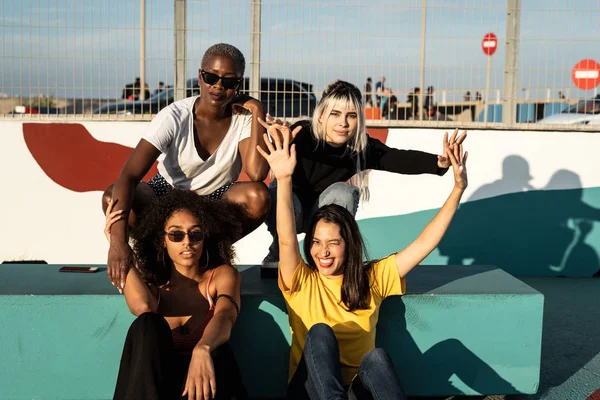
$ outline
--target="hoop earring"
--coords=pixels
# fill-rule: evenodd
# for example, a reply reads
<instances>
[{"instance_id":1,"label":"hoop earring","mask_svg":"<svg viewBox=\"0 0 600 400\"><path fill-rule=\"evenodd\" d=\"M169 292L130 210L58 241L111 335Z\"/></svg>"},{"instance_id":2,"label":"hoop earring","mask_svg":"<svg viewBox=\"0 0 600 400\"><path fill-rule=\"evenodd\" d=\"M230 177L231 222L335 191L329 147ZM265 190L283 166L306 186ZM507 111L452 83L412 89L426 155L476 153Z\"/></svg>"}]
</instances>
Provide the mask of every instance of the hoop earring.
<instances>
[{"instance_id":1,"label":"hoop earring","mask_svg":"<svg viewBox=\"0 0 600 400\"><path fill-rule=\"evenodd\" d=\"M162 257L163 265L164 267L168 267L168 265L165 258L165 251L162 252Z\"/></svg>"},{"instance_id":2,"label":"hoop earring","mask_svg":"<svg viewBox=\"0 0 600 400\"><path fill-rule=\"evenodd\" d=\"M206 269L207 269L209 262L209 253L207 249L206 251L206 262L203 268Z\"/></svg>"}]
</instances>

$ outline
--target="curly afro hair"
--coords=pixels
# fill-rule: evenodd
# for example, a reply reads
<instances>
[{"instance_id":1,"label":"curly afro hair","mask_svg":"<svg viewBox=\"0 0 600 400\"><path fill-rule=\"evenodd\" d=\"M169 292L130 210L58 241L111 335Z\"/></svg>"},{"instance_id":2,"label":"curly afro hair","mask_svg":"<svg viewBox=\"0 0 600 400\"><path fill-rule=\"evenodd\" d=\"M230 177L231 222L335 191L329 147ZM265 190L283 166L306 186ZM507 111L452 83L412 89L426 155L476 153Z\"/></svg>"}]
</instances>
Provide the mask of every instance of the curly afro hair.
<instances>
[{"instance_id":1,"label":"curly afro hair","mask_svg":"<svg viewBox=\"0 0 600 400\"><path fill-rule=\"evenodd\" d=\"M215 201L198 195L192 191L173 189L163 196L159 197L144 211L131 234L135 241L133 250L138 261L143 279L147 282L159 285L165 284L170 278L172 264L164 248L164 227L167 220L177 211L188 211L198 219L201 230L205 233L204 248L209 254L209 263L208 268L214 268L223 264L231 264L234 257L233 243L241 237L243 214L242 208L232 203L222 200Z\"/></svg>"}]
</instances>

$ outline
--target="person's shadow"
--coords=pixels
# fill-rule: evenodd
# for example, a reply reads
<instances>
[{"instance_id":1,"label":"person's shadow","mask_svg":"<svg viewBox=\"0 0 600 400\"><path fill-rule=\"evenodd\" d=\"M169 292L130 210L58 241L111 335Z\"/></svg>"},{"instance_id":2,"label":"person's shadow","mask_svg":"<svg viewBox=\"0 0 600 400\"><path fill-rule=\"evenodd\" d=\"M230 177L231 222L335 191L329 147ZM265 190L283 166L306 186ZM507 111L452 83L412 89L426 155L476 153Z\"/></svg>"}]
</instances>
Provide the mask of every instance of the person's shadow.
<instances>
[{"instance_id":1,"label":"person's shadow","mask_svg":"<svg viewBox=\"0 0 600 400\"><path fill-rule=\"evenodd\" d=\"M502 167L502 178L491 183L483 185L476 190L469 198L468 201L472 201L484 198L494 197L505 194L529 191L534 189L530 182L533 177L530 174L528 162L523 157L516 155L512 155L507 157L503 160Z\"/></svg>"},{"instance_id":2,"label":"person's shadow","mask_svg":"<svg viewBox=\"0 0 600 400\"><path fill-rule=\"evenodd\" d=\"M279 398L287 390L291 336L285 303L282 295L278 288L276 279L260 279L260 266L252 266L241 271L241 290L242 298L241 311L231 334L230 343L240 368L243 381L250 397L263 399L272 398Z\"/></svg>"},{"instance_id":3,"label":"person's shadow","mask_svg":"<svg viewBox=\"0 0 600 400\"><path fill-rule=\"evenodd\" d=\"M376 346L384 348L393 362L405 392L411 399L410 394L417 392L417 388L427 387L429 391L428 396L446 396L450 393L456 393L463 390L452 383L452 379L454 375L475 392L490 394L516 393L515 387L457 339L447 339L437 343L423 353L407 328L407 319L405 301L402 296L391 296L384 301L381 307L377 329ZM426 324L425 320L420 323Z\"/></svg>"},{"instance_id":4,"label":"person's shadow","mask_svg":"<svg viewBox=\"0 0 600 400\"><path fill-rule=\"evenodd\" d=\"M583 202L583 191L578 175L568 170L558 170L543 190L531 190L528 164L520 156L508 156L503 165L505 174L502 179L479 188L467 202L462 204L438 248L441 255L448 256L447 265L494 265L514 275L531 276L565 275L572 276L593 276L600 268L597 250L585 242L592 229L592 222L600 220L600 210Z\"/></svg>"}]
</instances>

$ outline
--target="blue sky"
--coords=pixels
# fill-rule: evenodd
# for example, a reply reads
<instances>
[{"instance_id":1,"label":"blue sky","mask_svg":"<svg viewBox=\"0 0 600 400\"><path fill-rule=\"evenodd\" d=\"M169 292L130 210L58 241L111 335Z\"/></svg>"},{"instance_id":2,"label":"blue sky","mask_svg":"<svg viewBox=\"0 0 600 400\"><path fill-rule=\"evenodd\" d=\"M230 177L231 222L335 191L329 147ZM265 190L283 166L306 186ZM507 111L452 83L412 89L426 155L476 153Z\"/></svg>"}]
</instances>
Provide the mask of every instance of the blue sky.
<instances>
[{"instance_id":1,"label":"blue sky","mask_svg":"<svg viewBox=\"0 0 600 400\"><path fill-rule=\"evenodd\" d=\"M123 86L140 74L140 21L139 0L2 0L0 7L1 48L0 91L12 95L44 94L65 97L117 98ZM362 87L367 76L377 79L386 75L387 86L404 97L407 90L419 84L421 17L421 0L344 0L263 0L261 66L263 76L290 78L310 82L318 92L336 78L348 80ZM526 96L521 89L530 88L529 97L545 97L549 87L554 98L559 90L568 90L570 97L592 95L577 90L570 79L572 66L579 60L589 57L600 62L600 3L590 0L521 0L521 43L519 57L519 96ZM438 101L443 90L447 91L449 100L460 98L466 90L476 91L484 89L487 60L481 49L481 41L486 32L493 32L499 37L499 47L492 59L491 89L501 89L503 84L504 44L506 29L506 1L486 2L475 0L428 0L426 43L426 86L433 85L438 89ZM187 76L195 76L204 50L211 44L222 41L237 45L250 61L250 1L188 0ZM172 0L146 0L146 80L153 90L159 81L173 84L174 14Z\"/></svg>"}]
</instances>

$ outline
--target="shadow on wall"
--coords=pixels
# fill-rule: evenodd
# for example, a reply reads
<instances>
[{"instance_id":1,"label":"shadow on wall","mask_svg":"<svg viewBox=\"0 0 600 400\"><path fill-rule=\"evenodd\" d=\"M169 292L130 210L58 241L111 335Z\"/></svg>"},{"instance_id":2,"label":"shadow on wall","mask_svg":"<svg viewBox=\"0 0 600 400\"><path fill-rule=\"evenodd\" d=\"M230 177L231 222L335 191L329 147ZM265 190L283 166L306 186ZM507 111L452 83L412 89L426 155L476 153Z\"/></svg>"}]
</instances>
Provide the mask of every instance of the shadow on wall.
<instances>
[{"instance_id":1,"label":"shadow on wall","mask_svg":"<svg viewBox=\"0 0 600 400\"><path fill-rule=\"evenodd\" d=\"M593 230L593 222L600 221L600 210L589 205L582 200L583 192L579 175L567 170L558 170L551 178L548 184L540 190L536 190L528 183L532 178L529 173L529 166L526 160L518 156L509 156L503 162L503 178L483 186L474 192L469 201L461 205L447 233L439 246L440 253L448 257L448 264L467 264L469 260L478 265L496 265L514 274L525 275L592 276L600 270L600 261L597 250L585 241ZM600 188L589 189L600 199Z\"/></svg>"},{"instance_id":2,"label":"shadow on wall","mask_svg":"<svg viewBox=\"0 0 600 400\"><path fill-rule=\"evenodd\" d=\"M494 182L481 186L460 208L436 252L427 257L422 264L477 265L494 265L516 276L574 276L589 277L600 274L600 233L593 231L594 222L600 221L600 209L591 206L583 200L584 193L579 176L572 171L558 170L543 188L535 188L530 184L529 163L520 156L511 155L503 161L503 177ZM359 220L359 225L368 245L370 254L376 258L386 256L403 248L411 243L438 211L434 209L402 215ZM585 199L595 205L600 204L600 187L585 188Z\"/></svg>"},{"instance_id":3,"label":"shadow on wall","mask_svg":"<svg viewBox=\"0 0 600 400\"><path fill-rule=\"evenodd\" d=\"M286 391L287 385L291 336L284 299L274 280L261 280L259 268L255 267L241 272L242 290L243 299L240 313L232 332L230 342L236 356L242 375L243 380L250 397L263 399L276 398Z\"/></svg>"},{"instance_id":4,"label":"shadow on wall","mask_svg":"<svg viewBox=\"0 0 600 400\"><path fill-rule=\"evenodd\" d=\"M447 339L437 343L423 353L407 329L406 314L406 307L401 297L393 296L384 301L381 307L380 316L377 332L376 346L385 348L393 362L406 393L410 394L415 392L416 387L422 388L427 387L431 392L427 396L438 396L463 390L453 385L452 379L455 375L463 383L474 391L481 393L488 393L493 389L494 393L516 393L515 387L505 379L467 347L459 339Z\"/></svg>"}]
</instances>

